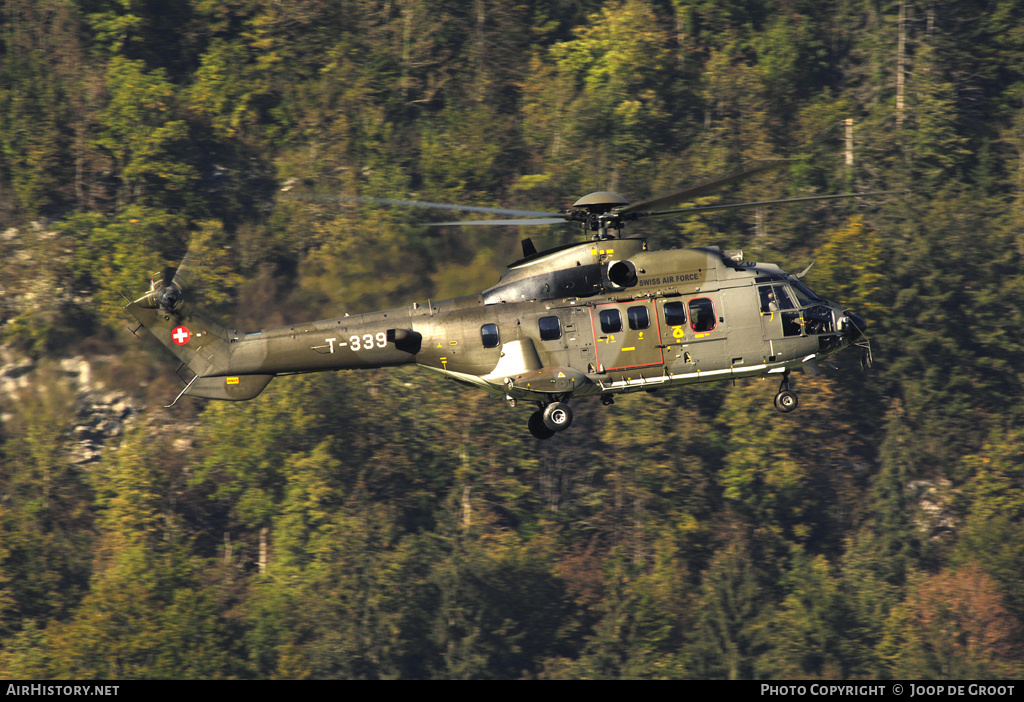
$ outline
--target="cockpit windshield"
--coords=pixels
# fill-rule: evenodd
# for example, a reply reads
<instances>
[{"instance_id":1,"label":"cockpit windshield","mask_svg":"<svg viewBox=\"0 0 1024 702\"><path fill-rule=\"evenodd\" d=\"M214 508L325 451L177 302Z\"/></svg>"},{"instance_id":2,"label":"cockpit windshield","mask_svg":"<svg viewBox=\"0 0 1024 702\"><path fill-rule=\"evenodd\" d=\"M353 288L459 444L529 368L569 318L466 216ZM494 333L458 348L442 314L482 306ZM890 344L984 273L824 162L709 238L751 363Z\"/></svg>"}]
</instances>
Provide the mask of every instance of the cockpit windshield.
<instances>
[{"instance_id":1,"label":"cockpit windshield","mask_svg":"<svg viewBox=\"0 0 1024 702\"><path fill-rule=\"evenodd\" d=\"M794 278L787 276L785 286L780 278L767 278L762 280L763 284L758 286L762 317L769 326L781 324L782 335L789 337L798 336L832 334L835 330L835 319L831 306Z\"/></svg>"},{"instance_id":2,"label":"cockpit windshield","mask_svg":"<svg viewBox=\"0 0 1024 702\"><path fill-rule=\"evenodd\" d=\"M791 277L787 280L792 287L801 307L805 307L816 304L825 302L797 279Z\"/></svg>"}]
</instances>

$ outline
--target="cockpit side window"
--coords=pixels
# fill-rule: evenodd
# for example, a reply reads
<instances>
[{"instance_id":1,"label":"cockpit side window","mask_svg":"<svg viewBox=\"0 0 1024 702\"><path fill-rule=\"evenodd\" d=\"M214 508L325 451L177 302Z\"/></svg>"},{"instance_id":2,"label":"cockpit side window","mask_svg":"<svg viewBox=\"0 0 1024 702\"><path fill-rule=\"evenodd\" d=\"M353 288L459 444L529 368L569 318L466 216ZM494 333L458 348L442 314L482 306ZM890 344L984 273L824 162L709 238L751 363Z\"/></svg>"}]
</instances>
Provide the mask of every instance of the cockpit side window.
<instances>
[{"instance_id":1,"label":"cockpit side window","mask_svg":"<svg viewBox=\"0 0 1024 702\"><path fill-rule=\"evenodd\" d=\"M772 314L779 311L795 309L796 307L786 287L782 285L766 285L760 287L759 290L762 314Z\"/></svg>"}]
</instances>

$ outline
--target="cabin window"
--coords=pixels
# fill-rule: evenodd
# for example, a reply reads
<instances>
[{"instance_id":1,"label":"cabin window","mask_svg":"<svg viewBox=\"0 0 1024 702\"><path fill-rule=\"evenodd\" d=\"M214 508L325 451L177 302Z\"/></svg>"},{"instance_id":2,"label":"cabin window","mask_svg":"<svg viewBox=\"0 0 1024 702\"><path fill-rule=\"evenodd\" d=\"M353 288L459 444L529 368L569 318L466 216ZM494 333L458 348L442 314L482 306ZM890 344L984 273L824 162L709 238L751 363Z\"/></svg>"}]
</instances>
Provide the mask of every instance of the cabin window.
<instances>
[{"instance_id":1,"label":"cabin window","mask_svg":"<svg viewBox=\"0 0 1024 702\"><path fill-rule=\"evenodd\" d=\"M664 309L665 321L667 326L680 326L686 324L686 314L684 304L680 301L672 301L664 304Z\"/></svg>"},{"instance_id":2,"label":"cabin window","mask_svg":"<svg viewBox=\"0 0 1024 702\"><path fill-rule=\"evenodd\" d=\"M601 331L606 334L620 333L622 329L622 320L618 309L608 309L600 311L599 316Z\"/></svg>"},{"instance_id":3,"label":"cabin window","mask_svg":"<svg viewBox=\"0 0 1024 702\"><path fill-rule=\"evenodd\" d=\"M484 348L495 348L499 346L500 342L500 338L497 326L496 324L486 324L481 327L481 335L482 343Z\"/></svg>"},{"instance_id":4,"label":"cabin window","mask_svg":"<svg viewBox=\"0 0 1024 702\"><path fill-rule=\"evenodd\" d=\"M696 298L689 301L688 306L691 327L694 332L701 333L709 332L713 330L717 327L717 322L713 300L706 298Z\"/></svg>"},{"instance_id":5,"label":"cabin window","mask_svg":"<svg viewBox=\"0 0 1024 702\"><path fill-rule=\"evenodd\" d=\"M540 338L545 341L556 340L561 337L561 328L558 316L542 317L539 321Z\"/></svg>"},{"instance_id":6,"label":"cabin window","mask_svg":"<svg viewBox=\"0 0 1024 702\"><path fill-rule=\"evenodd\" d=\"M646 306L634 306L627 309L627 316L630 330L640 330L647 329L650 325L649 313Z\"/></svg>"}]
</instances>

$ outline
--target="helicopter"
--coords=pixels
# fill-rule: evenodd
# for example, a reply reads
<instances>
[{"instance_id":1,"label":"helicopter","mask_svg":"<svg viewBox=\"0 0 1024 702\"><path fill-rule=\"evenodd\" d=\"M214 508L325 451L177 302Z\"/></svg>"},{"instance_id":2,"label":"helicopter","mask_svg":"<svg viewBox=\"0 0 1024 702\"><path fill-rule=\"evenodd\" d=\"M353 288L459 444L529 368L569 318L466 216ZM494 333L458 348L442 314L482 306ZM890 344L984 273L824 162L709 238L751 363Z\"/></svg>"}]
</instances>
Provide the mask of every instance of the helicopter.
<instances>
[{"instance_id":1,"label":"helicopter","mask_svg":"<svg viewBox=\"0 0 1024 702\"><path fill-rule=\"evenodd\" d=\"M535 407L526 424L533 437L543 440L569 428L573 421L572 400L596 395L608 406L621 394L748 377L779 378L774 407L783 414L795 410L799 400L791 385L791 371L800 368L816 374L823 359L849 346L861 347L867 364L872 359L866 321L844 306L815 294L796 276L774 264L746 261L741 251L726 251L715 246L651 251L645 238L619 236L625 224L644 218L688 214L718 209L881 194L850 193L682 208L678 206L779 164L757 162L742 169L660 197L632 204L616 193L601 190L578 199L571 207L554 213L371 198L338 198L352 201L506 214L517 218L444 222L439 225L502 226L577 222L588 239L538 251L530 238L522 240L523 257L509 265L496 284L482 292L458 298L242 333L224 328L196 308L191 299L196 263L187 252L171 278L151 281L149 292L124 307L140 324L175 355L192 376L170 406L183 396L240 401L255 398L278 375L415 364L466 387L484 389L513 408L523 402Z\"/></svg>"}]
</instances>

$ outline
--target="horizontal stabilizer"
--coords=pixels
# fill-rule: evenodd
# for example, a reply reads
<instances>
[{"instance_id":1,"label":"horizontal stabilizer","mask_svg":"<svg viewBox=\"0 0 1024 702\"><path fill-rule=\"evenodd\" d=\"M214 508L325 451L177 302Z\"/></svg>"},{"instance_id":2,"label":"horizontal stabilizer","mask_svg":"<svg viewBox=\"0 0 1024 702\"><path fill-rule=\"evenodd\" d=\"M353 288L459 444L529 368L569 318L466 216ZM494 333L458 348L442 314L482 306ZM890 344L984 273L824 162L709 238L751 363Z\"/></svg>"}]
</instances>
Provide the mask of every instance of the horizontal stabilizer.
<instances>
[{"instance_id":1,"label":"horizontal stabilizer","mask_svg":"<svg viewBox=\"0 0 1024 702\"><path fill-rule=\"evenodd\" d=\"M184 394L199 397L211 399L240 401L252 399L261 393L275 375L241 375L235 376L227 375L225 376L214 376L198 378L191 383Z\"/></svg>"}]
</instances>

